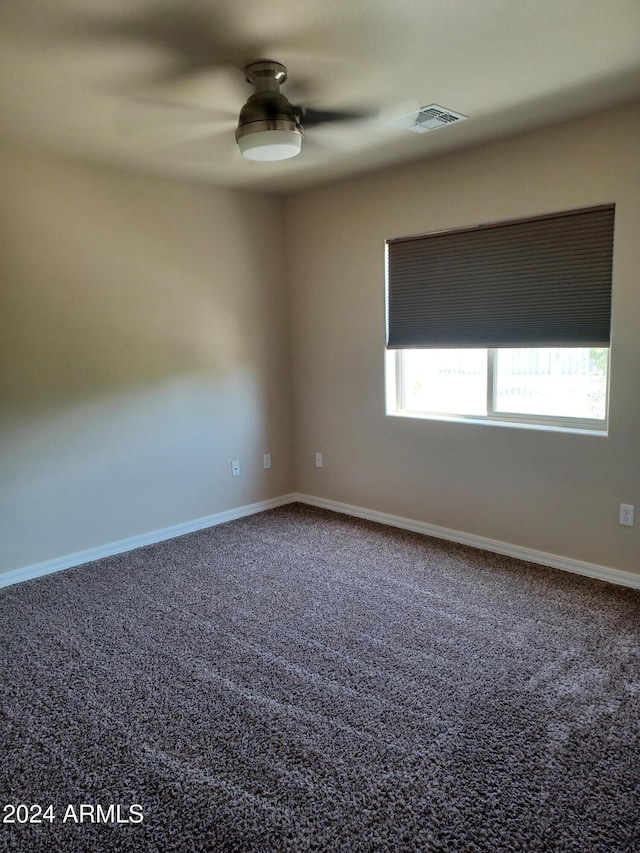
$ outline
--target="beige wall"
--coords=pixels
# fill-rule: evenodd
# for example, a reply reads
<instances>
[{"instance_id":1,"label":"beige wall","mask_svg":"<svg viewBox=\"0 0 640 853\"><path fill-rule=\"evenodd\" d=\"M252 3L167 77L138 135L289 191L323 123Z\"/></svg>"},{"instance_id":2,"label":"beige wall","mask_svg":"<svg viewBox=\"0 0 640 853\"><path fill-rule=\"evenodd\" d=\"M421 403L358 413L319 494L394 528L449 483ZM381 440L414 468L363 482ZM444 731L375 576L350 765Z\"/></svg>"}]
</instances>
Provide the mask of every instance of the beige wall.
<instances>
[{"instance_id":1,"label":"beige wall","mask_svg":"<svg viewBox=\"0 0 640 853\"><path fill-rule=\"evenodd\" d=\"M0 530L0 571L8 571L296 491L640 574L640 524L626 529L617 524L618 502L640 503L640 107L626 109L282 199L239 191L205 188L2 152L0 156ZM617 204L610 428L608 438L393 418L384 416L384 244L385 238L613 201ZM242 477L230 478L230 459L241 458ZM272 452L273 470L262 470L262 453ZM324 452L325 468L314 468L314 451Z\"/></svg>"},{"instance_id":2,"label":"beige wall","mask_svg":"<svg viewBox=\"0 0 640 853\"><path fill-rule=\"evenodd\" d=\"M287 205L287 242L292 292L296 487L302 492L588 562L640 573L640 522L633 529L618 526L618 503L640 504L640 122L640 108L633 107L571 123L291 197ZM610 425L609 437L564 434L493 426L457 424L386 417L384 398L384 243L387 238L610 202L616 202ZM314 451L324 452L324 469L314 468Z\"/></svg>"},{"instance_id":3,"label":"beige wall","mask_svg":"<svg viewBox=\"0 0 640 853\"><path fill-rule=\"evenodd\" d=\"M263 195L204 188L5 153L0 154L0 469L0 571L7 571L109 543L291 492L289 366L286 295L282 264L281 200ZM241 477L231 478L230 460L241 459ZM272 453L273 469L263 471L262 453Z\"/></svg>"}]
</instances>

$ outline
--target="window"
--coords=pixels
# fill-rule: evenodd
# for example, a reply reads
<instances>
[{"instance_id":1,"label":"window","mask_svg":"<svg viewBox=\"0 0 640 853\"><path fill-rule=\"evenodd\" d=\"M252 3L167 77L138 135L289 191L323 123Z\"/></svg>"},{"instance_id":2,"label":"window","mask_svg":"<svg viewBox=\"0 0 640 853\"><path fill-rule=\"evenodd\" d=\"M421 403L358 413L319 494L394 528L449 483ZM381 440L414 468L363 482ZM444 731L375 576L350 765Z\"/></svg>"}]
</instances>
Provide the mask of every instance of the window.
<instances>
[{"instance_id":1,"label":"window","mask_svg":"<svg viewBox=\"0 0 640 853\"><path fill-rule=\"evenodd\" d=\"M395 379L390 382L391 392L388 408L389 413L421 417L459 417L496 421L601 430L606 428L608 373L608 348L586 348L447 349L399 350L392 354Z\"/></svg>"},{"instance_id":2,"label":"window","mask_svg":"<svg viewBox=\"0 0 640 853\"><path fill-rule=\"evenodd\" d=\"M607 205L528 219L387 241L387 413L409 416L463 418L604 431L607 420L614 206Z\"/></svg>"}]
</instances>

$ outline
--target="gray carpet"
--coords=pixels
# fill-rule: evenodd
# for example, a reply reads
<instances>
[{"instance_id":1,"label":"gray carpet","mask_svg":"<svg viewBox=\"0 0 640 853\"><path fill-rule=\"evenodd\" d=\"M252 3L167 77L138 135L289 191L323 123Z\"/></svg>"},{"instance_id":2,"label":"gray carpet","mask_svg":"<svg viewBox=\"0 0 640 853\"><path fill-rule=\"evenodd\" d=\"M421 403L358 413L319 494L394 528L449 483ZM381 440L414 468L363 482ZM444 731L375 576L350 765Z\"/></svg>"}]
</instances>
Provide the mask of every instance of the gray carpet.
<instances>
[{"instance_id":1,"label":"gray carpet","mask_svg":"<svg viewBox=\"0 0 640 853\"><path fill-rule=\"evenodd\" d=\"M292 505L0 591L1 724L0 803L54 805L53 822L1 825L0 849L26 851L428 851L640 851L640 593L304 506ZM121 805L121 821L136 815L130 804L142 806L143 823L75 823L80 804Z\"/></svg>"}]
</instances>

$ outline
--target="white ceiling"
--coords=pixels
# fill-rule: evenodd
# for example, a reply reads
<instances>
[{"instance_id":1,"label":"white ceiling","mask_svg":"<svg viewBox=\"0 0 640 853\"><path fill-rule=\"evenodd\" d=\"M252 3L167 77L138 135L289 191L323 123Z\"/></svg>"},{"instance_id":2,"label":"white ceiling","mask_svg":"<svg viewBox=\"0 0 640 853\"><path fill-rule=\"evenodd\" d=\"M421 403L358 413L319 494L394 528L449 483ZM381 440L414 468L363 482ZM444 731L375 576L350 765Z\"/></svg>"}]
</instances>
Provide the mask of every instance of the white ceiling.
<instances>
[{"instance_id":1,"label":"white ceiling","mask_svg":"<svg viewBox=\"0 0 640 853\"><path fill-rule=\"evenodd\" d=\"M640 98L640 0L345 0L48 0L0 0L0 143L49 152L69 158L225 185L287 191L547 125ZM310 128L298 158L274 164L251 163L241 159L233 137L238 111L252 91L240 71L246 62L257 59L284 61L290 73L282 92L295 102L321 109L377 109L376 119ZM433 102L469 116L469 121L419 135L396 127L389 119Z\"/></svg>"}]
</instances>

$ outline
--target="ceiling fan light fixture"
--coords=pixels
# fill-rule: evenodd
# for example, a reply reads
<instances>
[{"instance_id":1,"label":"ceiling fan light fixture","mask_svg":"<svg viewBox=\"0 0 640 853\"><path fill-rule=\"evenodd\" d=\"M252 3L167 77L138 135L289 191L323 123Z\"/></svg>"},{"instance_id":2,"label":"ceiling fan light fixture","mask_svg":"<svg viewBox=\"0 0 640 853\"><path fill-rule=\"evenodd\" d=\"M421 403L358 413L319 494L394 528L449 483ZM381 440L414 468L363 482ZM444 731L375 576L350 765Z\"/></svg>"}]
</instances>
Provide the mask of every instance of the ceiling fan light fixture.
<instances>
[{"instance_id":1,"label":"ceiling fan light fixture","mask_svg":"<svg viewBox=\"0 0 640 853\"><path fill-rule=\"evenodd\" d=\"M303 135L301 130L295 126L288 128L239 128L236 137L241 154L245 159L262 162L285 160L298 155L301 151Z\"/></svg>"},{"instance_id":2,"label":"ceiling fan light fixture","mask_svg":"<svg viewBox=\"0 0 640 853\"><path fill-rule=\"evenodd\" d=\"M287 78L287 68L280 63L269 60L261 60L245 66L245 78L254 88L254 93L241 109L235 137L241 153L245 159L263 162L285 160L298 155L301 151L303 136L303 129L299 119L299 113L281 93L279 87Z\"/></svg>"}]
</instances>

